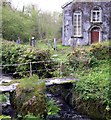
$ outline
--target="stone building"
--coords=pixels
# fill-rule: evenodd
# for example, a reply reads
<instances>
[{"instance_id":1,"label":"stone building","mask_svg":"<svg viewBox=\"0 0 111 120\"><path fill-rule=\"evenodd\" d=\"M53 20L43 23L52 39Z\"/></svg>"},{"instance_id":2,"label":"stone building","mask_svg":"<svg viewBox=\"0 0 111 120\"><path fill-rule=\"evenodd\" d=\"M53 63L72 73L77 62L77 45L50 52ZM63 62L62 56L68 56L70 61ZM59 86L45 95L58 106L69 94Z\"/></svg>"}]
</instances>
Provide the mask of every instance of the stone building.
<instances>
[{"instance_id":1,"label":"stone building","mask_svg":"<svg viewBox=\"0 0 111 120\"><path fill-rule=\"evenodd\" d=\"M79 45L89 45L96 42L99 42L111 39L111 0L104 0L106 1L100 0L74 0L67 3L62 6L63 12L63 22L62 39L62 44L65 45L70 45L72 44L71 41L76 41L76 44Z\"/></svg>"}]
</instances>

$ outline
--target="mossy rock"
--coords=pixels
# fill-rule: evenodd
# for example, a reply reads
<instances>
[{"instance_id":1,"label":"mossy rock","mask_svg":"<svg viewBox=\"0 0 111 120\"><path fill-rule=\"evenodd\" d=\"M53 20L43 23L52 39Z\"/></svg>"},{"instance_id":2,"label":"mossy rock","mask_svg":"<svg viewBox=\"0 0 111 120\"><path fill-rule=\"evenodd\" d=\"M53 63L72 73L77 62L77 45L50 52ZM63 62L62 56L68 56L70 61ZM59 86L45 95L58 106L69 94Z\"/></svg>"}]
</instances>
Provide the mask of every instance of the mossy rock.
<instances>
[{"instance_id":1,"label":"mossy rock","mask_svg":"<svg viewBox=\"0 0 111 120\"><path fill-rule=\"evenodd\" d=\"M24 81L20 81L22 82L17 86L16 91L15 90L12 94L11 92L11 96L10 98L12 106L16 112L16 113L21 115L24 116L28 114L29 113L30 113L36 116L40 115L41 116L45 116L47 114L47 110L45 98L45 84L41 82L39 83L38 78L39 77L34 76L33 78L35 79L31 81L32 77L31 79L29 78L25 78L26 83L25 85ZM38 83L38 84L34 84L37 83Z\"/></svg>"},{"instance_id":2,"label":"mossy rock","mask_svg":"<svg viewBox=\"0 0 111 120\"><path fill-rule=\"evenodd\" d=\"M79 94L74 92L73 95L73 100L72 98L73 102L71 106L73 106L76 110L82 114L85 114L95 119L100 120L100 119L103 120L110 120L111 118L110 114L111 116L111 110L109 111L106 110L106 104L99 104L99 101L95 100L96 101L92 100L88 100L88 101L82 99Z\"/></svg>"}]
</instances>

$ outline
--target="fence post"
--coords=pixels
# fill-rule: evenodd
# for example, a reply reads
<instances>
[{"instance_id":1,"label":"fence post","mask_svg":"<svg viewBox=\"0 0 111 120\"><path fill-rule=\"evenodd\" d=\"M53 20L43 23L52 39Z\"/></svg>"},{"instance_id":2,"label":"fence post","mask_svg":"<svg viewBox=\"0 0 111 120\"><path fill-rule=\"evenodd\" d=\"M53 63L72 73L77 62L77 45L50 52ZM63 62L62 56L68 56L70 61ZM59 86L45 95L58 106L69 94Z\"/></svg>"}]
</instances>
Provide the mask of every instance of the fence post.
<instances>
[{"instance_id":1,"label":"fence post","mask_svg":"<svg viewBox=\"0 0 111 120\"><path fill-rule=\"evenodd\" d=\"M30 76L32 76L32 65L30 61Z\"/></svg>"},{"instance_id":2,"label":"fence post","mask_svg":"<svg viewBox=\"0 0 111 120\"><path fill-rule=\"evenodd\" d=\"M2 72L2 64L0 67L0 80L1 82L3 77Z\"/></svg>"},{"instance_id":3,"label":"fence post","mask_svg":"<svg viewBox=\"0 0 111 120\"><path fill-rule=\"evenodd\" d=\"M60 76L62 76L63 72L62 74L63 70L63 65L61 61L60 63Z\"/></svg>"}]
</instances>

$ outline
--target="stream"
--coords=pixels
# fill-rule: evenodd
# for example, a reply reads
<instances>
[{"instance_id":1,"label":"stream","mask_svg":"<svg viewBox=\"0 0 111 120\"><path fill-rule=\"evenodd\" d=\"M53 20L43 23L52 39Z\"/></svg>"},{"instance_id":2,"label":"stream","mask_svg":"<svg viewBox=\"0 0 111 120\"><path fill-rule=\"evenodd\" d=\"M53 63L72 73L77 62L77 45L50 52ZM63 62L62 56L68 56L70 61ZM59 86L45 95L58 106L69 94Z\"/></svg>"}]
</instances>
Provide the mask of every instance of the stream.
<instances>
[{"instance_id":1,"label":"stream","mask_svg":"<svg viewBox=\"0 0 111 120\"><path fill-rule=\"evenodd\" d=\"M47 97L51 100L55 101L56 105L61 109L57 115L53 116L48 116L47 120L93 120L91 119L85 115L82 115L77 112L73 109L63 100L62 99L60 96L55 96L52 94L48 92L47 93Z\"/></svg>"},{"instance_id":2,"label":"stream","mask_svg":"<svg viewBox=\"0 0 111 120\"><path fill-rule=\"evenodd\" d=\"M60 110L57 115L51 115L53 116L49 115L47 116L46 120L93 120L88 117L89 116L79 114L76 110L72 109L72 107L71 107L64 101L60 95L57 95L55 96L51 93L47 91L46 94L49 100L51 100L55 101L55 103L60 109ZM9 99L9 94L6 95L7 101L5 104L2 104L2 114L7 115L9 115L13 118L15 116L15 112L11 106ZM11 80L9 79L8 79L9 81ZM6 79L5 80L7 83Z\"/></svg>"},{"instance_id":3,"label":"stream","mask_svg":"<svg viewBox=\"0 0 111 120\"><path fill-rule=\"evenodd\" d=\"M49 115L47 116L46 120L93 120L91 119L85 115L82 115L77 112L73 109L63 100L62 99L60 96L55 96L52 94L48 92L46 93L48 98L51 100L55 101L55 103L60 109L60 110L57 115L51 115L53 116ZM11 106L12 105L8 105L5 107L3 107L2 112L2 114L7 115L9 115L13 118L15 115L15 113Z\"/></svg>"}]
</instances>

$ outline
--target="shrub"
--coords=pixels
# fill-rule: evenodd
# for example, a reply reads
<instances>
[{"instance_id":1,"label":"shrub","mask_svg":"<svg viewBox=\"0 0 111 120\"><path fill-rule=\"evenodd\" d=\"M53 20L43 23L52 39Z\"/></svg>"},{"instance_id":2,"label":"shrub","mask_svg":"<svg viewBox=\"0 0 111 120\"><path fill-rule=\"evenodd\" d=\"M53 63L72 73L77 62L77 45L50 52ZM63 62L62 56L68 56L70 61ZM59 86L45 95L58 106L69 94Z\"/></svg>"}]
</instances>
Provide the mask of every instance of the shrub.
<instances>
[{"instance_id":1,"label":"shrub","mask_svg":"<svg viewBox=\"0 0 111 120\"><path fill-rule=\"evenodd\" d=\"M82 48L77 49L77 47L73 52L73 53L68 54L69 65L72 66L73 69L75 70L79 69L83 70L89 68L90 68L97 65L97 61L100 60L106 60L110 58L109 51L111 48L107 45L105 45L101 43L102 44L98 43L97 44L93 44L88 48L90 49L82 49L84 48L80 49Z\"/></svg>"},{"instance_id":2,"label":"shrub","mask_svg":"<svg viewBox=\"0 0 111 120\"><path fill-rule=\"evenodd\" d=\"M99 60L109 59L109 51L110 47L103 44L97 43L98 44L94 44L90 47L90 51L91 55L92 55Z\"/></svg>"},{"instance_id":3,"label":"shrub","mask_svg":"<svg viewBox=\"0 0 111 120\"><path fill-rule=\"evenodd\" d=\"M93 57L95 56L91 56L89 52L84 49L75 49L73 52L73 53L68 54L68 58L69 64L74 70L81 69L81 70L90 68L91 67L95 64L97 63L96 60L97 59Z\"/></svg>"},{"instance_id":4,"label":"shrub","mask_svg":"<svg viewBox=\"0 0 111 120\"><path fill-rule=\"evenodd\" d=\"M50 51L48 50L39 50L35 48L29 46L23 45L19 45L12 42L10 42L4 41L2 45L3 49L2 50L2 64L4 65L3 68L3 72L6 73L10 74L10 73L17 76L29 76L30 68L30 62L33 62L32 67L32 72L36 74L40 77L50 77L52 76L49 69L53 69L51 68L54 67L54 63L50 58L51 54L50 56ZM8 66L5 66L6 65Z\"/></svg>"}]
</instances>

